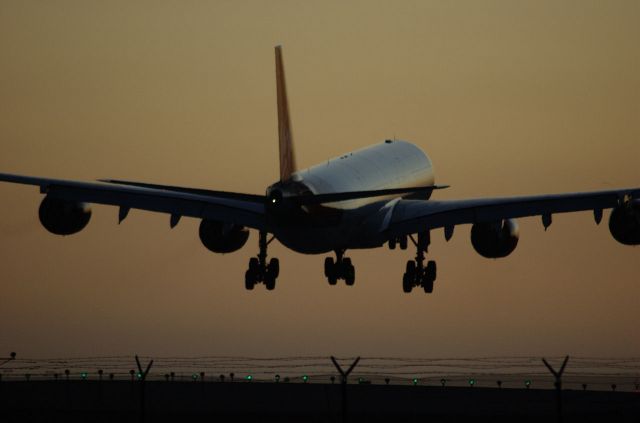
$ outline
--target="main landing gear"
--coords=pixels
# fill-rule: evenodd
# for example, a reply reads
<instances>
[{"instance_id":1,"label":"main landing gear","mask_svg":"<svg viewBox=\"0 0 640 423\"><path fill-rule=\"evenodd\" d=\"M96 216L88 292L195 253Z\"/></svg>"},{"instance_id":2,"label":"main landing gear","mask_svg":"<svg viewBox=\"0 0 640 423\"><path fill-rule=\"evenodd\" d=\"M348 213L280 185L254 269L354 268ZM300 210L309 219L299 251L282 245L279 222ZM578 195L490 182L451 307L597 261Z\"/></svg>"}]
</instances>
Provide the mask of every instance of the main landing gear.
<instances>
[{"instance_id":1,"label":"main landing gear","mask_svg":"<svg viewBox=\"0 0 640 423\"><path fill-rule=\"evenodd\" d=\"M416 242L412 236L411 238L417 249L415 260L409 260L406 265L406 271L403 276L402 286L405 293L411 292L414 287L422 287L425 293L432 293L433 291L437 270L435 261L432 260L428 261L426 267L424 265L425 257L430 241L430 236L428 231L418 233L418 238Z\"/></svg>"},{"instance_id":2,"label":"main landing gear","mask_svg":"<svg viewBox=\"0 0 640 423\"><path fill-rule=\"evenodd\" d=\"M347 286L351 286L354 285L355 279L355 269L350 258L343 257L345 250L336 250L336 261L331 257L325 258L324 269L325 276L326 276L330 285L336 285L338 279L344 279Z\"/></svg>"},{"instance_id":3,"label":"main landing gear","mask_svg":"<svg viewBox=\"0 0 640 423\"><path fill-rule=\"evenodd\" d=\"M279 274L279 260L276 258L272 258L267 265L267 246L274 238L267 240L267 233L262 230L259 234L259 253L257 257L252 257L249 262L249 267L245 274L245 288L248 290L252 290L257 283L264 283L268 291L275 289L276 280Z\"/></svg>"}]
</instances>

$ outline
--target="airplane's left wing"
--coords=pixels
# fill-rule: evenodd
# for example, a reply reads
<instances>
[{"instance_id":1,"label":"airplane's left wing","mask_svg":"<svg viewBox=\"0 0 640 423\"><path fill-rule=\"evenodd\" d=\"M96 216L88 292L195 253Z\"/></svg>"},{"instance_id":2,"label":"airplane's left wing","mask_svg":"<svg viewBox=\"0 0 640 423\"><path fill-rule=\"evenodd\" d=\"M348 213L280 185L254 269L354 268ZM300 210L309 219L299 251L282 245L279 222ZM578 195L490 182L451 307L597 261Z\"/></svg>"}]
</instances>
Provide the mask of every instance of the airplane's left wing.
<instances>
[{"instance_id":1,"label":"airplane's left wing","mask_svg":"<svg viewBox=\"0 0 640 423\"><path fill-rule=\"evenodd\" d=\"M216 220L261 230L266 229L264 204L260 196L245 194L198 190L174 187L144 184L139 186L109 183L74 181L0 173L0 181L39 186L41 192L52 198L81 203L92 203L117 206L121 208L121 216L125 216L129 209L137 209L170 214L175 219L183 216Z\"/></svg>"},{"instance_id":2,"label":"airplane's left wing","mask_svg":"<svg viewBox=\"0 0 640 423\"><path fill-rule=\"evenodd\" d=\"M552 214L592 210L597 224L601 219L603 210L620 206L631 201L635 203L640 199L640 188L534 196L435 201L431 200L400 200L394 205L389 218L385 220L380 230L392 236L401 236L437 228L452 228L457 225L494 222L502 220L531 216L542 216L545 226L550 225Z\"/></svg>"}]
</instances>

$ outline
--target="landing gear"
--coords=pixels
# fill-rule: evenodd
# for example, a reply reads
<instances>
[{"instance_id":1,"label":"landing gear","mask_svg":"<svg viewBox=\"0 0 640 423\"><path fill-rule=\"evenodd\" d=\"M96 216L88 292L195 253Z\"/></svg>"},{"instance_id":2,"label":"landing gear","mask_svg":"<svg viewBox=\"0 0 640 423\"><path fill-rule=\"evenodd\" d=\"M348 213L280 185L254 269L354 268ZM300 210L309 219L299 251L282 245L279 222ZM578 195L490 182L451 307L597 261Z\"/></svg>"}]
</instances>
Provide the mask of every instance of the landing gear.
<instances>
[{"instance_id":1,"label":"landing gear","mask_svg":"<svg viewBox=\"0 0 640 423\"><path fill-rule=\"evenodd\" d=\"M400 236L402 237L393 238L389 239L388 244L389 249L394 250L396 247L398 244L401 250L406 250L408 245L408 237L406 236Z\"/></svg>"},{"instance_id":2,"label":"landing gear","mask_svg":"<svg viewBox=\"0 0 640 423\"><path fill-rule=\"evenodd\" d=\"M267 240L267 233L261 231L259 235L259 253L257 257L252 257L249 261L249 265L248 269L245 273L245 287L247 290L251 290L259 283L264 283L268 291L275 289L276 280L279 274L279 260L276 258L272 258L267 265L267 246L273 239Z\"/></svg>"},{"instance_id":3,"label":"landing gear","mask_svg":"<svg viewBox=\"0 0 640 423\"><path fill-rule=\"evenodd\" d=\"M353 286L355 282L355 269L350 258L343 258L345 250L336 250L336 261L331 257L325 258L324 267L324 272L330 285L336 285L339 278L340 279L344 279L347 286Z\"/></svg>"},{"instance_id":4,"label":"landing gear","mask_svg":"<svg viewBox=\"0 0 640 423\"><path fill-rule=\"evenodd\" d=\"M431 260L424 266L425 257L430 241L429 232L419 232L417 241L411 238L417 249L415 260L409 260L406 265L406 270L403 276L402 284L403 292L408 293L412 291L413 287L422 287L425 293L432 293L437 274L437 267L435 261Z\"/></svg>"}]
</instances>

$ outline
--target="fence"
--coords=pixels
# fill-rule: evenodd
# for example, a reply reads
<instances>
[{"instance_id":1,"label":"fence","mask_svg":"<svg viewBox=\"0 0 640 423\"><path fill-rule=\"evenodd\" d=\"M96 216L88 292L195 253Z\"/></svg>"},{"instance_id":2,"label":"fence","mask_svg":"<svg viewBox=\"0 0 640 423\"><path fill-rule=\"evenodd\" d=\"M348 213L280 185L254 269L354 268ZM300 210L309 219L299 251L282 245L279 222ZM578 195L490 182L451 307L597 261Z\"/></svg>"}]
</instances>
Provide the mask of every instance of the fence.
<instances>
[{"instance_id":1,"label":"fence","mask_svg":"<svg viewBox=\"0 0 640 423\"><path fill-rule=\"evenodd\" d=\"M349 383L436 386L553 389L554 380L543 364L540 357L431 358L363 357L350 378ZM340 383L340 376L328 356L260 358L251 357L200 356L196 357L140 357L143 364L153 358L154 364L147 378L148 381L236 382L250 383L270 382L287 383ZM0 381L25 380L137 380L140 376L133 355L129 356L59 358L50 359L18 357L5 363L0 369ZM640 375L640 358L605 358L571 357L563 379L563 389L639 391ZM546 357L551 364L562 363L563 357ZM337 360L347 365L353 361L353 357L345 357Z\"/></svg>"}]
</instances>

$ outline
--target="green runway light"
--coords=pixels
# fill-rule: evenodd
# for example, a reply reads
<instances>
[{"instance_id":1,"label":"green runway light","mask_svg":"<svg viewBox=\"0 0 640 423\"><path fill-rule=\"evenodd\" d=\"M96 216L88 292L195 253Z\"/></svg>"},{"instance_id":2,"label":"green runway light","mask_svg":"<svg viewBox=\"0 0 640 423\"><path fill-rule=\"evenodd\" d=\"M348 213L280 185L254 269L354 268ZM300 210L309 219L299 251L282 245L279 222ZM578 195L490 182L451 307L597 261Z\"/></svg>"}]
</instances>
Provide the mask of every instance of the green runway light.
<instances>
[{"instance_id":1,"label":"green runway light","mask_svg":"<svg viewBox=\"0 0 640 423\"><path fill-rule=\"evenodd\" d=\"M302 379L304 383L307 383L309 379L309 376L307 375L303 375Z\"/></svg>"},{"instance_id":2,"label":"green runway light","mask_svg":"<svg viewBox=\"0 0 640 423\"><path fill-rule=\"evenodd\" d=\"M530 381L532 380L525 380L525 382L524 382L527 389L530 388L532 382Z\"/></svg>"},{"instance_id":3,"label":"green runway light","mask_svg":"<svg viewBox=\"0 0 640 423\"><path fill-rule=\"evenodd\" d=\"M469 379L469 382L468 380L470 386L472 387L476 384L476 380L472 378L473 379Z\"/></svg>"},{"instance_id":4,"label":"green runway light","mask_svg":"<svg viewBox=\"0 0 640 423\"><path fill-rule=\"evenodd\" d=\"M276 383L278 383L280 380L280 376L281 375L277 374L276 373L275 378Z\"/></svg>"},{"instance_id":5,"label":"green runway light","mask_svg":"<svg viewBox=\"0 0 640 423\"><path fill-rule=\"evenodd\" d=\"M198 379L198 376L195 372L193 375L192 373L192 378L194 381Z\"/></svg>"},{"instance_id":6,"label":"green runway light","mask_svg":"<svg viewBox=\"0 0 640 423\"><path fill-rule=\"evenodd\" d=\"M244 378L249 382L251 382L253 378L252 375L248 375Z\"/></svg>"},{"instance_id":7,"label":"green runway light","mask_svg":"<svg viewBox=\"0 0 640 423\"><path fill-rule=\"evenodd\" d=\"M139 380L141 380L143 376L141 372L137 372L136 374L136 378Z\"/></svg>"},{"instance_id":8,"label":"green runway light","mask_svg":"<svg viewBox=\"0 0 640 423\"><path fill-rule=\"evenodd\" d=\"M419 381L418 378L414 378L412 381L413 385L415 386L417 385Z\"/></svg>"},{"instance_id":9,"label":"green runway light","mask_svg":"<svg viewBox=\"0 0 640 423\"><path fill-rule=\"evenodd\" d=\"M88 375L87 372L82 372L80 375L83 380L86 380Z\"/></svg>"}]
</instances>

